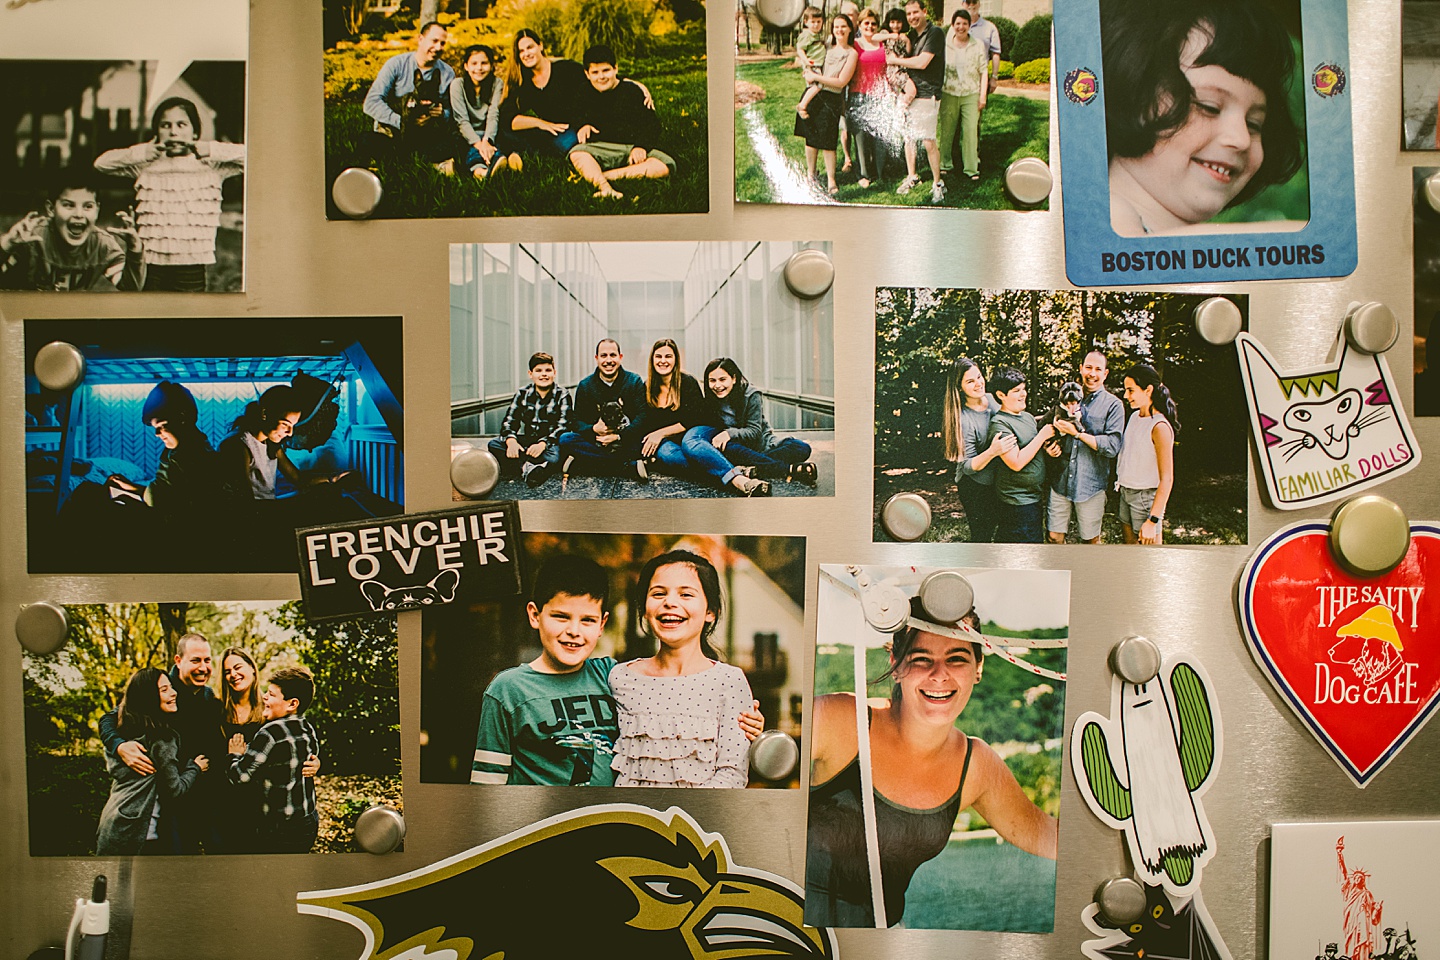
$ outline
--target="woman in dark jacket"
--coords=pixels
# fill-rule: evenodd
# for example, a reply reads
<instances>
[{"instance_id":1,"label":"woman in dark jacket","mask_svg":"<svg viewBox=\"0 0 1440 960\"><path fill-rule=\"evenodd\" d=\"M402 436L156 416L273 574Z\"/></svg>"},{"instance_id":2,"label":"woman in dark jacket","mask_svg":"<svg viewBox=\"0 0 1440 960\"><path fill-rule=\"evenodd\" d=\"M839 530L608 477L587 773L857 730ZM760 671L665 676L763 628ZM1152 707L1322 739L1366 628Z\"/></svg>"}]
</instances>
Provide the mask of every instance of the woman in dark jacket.
<instances>
[{"instance_id":1,"label":"woman in dark jacket","mask_svg":"<svg viewBox=\"0 0 1440 960\"><path fill-rule=\"evenodd\" d=\"M180 737L168 724L177 707L177 694L166 673L147 667L136 671L129 680L118 711L118 728L127 740L141 742L156 771L151 775L137 774L115 755L107 753L107 765L112 781L110 793L100 817L96 847L96 855L174 854L181 850L172 815L174 801L190 790L209 763L203 755L181 763L178 757Z\"/></svg>"},{"instance_id":2,"label":"woman in dark jacket","mask_svg":"<svg viewBox=\"0 0 1440 960\"><path fill-rule=\"evenodd\" d=\"M745 475L714 448L689 453L681 446L688 429L704 423L704 396L696 379L680 370L679 347L672 338L657 340L651 350L646 382L646 406L636 422L631 425L628 436L640 436L640 458L635 465L637 476L643 482L648 481L648 467L657 463L677 474L696 468L715 478L719 484L747 496L769 494L769 483Z\"/></svg>"},{"instance_id":3,"label":"woman in dark jacket","mask_svg":"<svg viewBox=\"0 0 1440 960\"><path fill-rule=\"evenodd\" d=\"M818 470L809 460L812 450L807 443L790 436L777 440L765 419L763 395L748 383L734 360L723 357L711 361L705 369L706 393L705 424L688 430L682 442L683 450L692 457L709 456L708 451L719 451L726 460L755 477L769 480L780 479L797 481L813 487L817 484Z\"/></svg>"}]
</instances>

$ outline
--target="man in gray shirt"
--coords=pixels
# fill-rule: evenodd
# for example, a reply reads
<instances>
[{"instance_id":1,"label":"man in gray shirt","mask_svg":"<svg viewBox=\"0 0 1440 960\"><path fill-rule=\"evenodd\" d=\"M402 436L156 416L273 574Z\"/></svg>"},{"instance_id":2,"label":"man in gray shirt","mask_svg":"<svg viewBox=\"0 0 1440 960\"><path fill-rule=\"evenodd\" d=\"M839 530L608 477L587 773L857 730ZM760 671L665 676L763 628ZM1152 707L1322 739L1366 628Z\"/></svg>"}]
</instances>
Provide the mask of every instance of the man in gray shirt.
<instances>
[{"instance_id":1,"label":"man in gray shirt","mask_svg":"<svg viewBox=\"0 0 1440 960\"><path fill-rule=\"evenodd\" d=\"M1080 540L1093 544L1101 542L1102 524L1111 472L1121 447L1125 421L1124 405L1103 387L1108 371L1108 361L1100 351L1091 351L1085 357L1079 374L1083 390L1079 427L1067 420L1056 420L1056 434L1072 437L1076 442L1073 456L1049 493L1047 531L1051 543L1063 543L1068 530L1072 505L1076 514Z\"/></svg>"}]
</instances>

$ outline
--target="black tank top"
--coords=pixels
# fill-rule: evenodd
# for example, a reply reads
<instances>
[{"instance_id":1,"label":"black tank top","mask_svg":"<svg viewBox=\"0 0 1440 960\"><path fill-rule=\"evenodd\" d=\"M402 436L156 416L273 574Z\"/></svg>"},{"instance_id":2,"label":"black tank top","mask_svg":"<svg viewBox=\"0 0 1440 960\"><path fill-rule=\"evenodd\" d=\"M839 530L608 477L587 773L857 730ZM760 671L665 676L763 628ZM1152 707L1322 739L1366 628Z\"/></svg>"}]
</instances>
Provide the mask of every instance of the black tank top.
<instances>
[{"instance_id":1,"label":"black tank top","mask_svg":"<svg viewBox=\"0 0 1440 960\"><path fill-rule=\"evenodd\" d=\"M805 921L817 926L875 926L865 841L859 759L858 755L838 775L810 790L807 841ZM974 742L967 738L964 762L956 792L941 806L922 810L897 804L874 791L882 886L887 924L894 925L901 920L909 882L920 865L936 856L946 847L958 813Z\"/></svg>"}]
</instances>

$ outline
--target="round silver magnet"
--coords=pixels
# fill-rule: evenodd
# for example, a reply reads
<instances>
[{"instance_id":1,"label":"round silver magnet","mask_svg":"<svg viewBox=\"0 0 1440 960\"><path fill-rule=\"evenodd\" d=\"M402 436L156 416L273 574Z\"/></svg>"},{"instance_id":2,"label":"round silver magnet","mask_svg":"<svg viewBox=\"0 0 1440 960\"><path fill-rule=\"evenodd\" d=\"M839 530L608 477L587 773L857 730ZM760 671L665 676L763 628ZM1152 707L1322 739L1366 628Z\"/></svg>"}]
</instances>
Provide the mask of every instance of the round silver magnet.
<instances>
[{"instance_id":1,"label":"round silver magnet","mask_svg":"<svg viewBox=\"0 0 1440 960\"><path fill-rule=\"evenodd\" d=\"M1426 178L1422 188L1427 203L1435 212L1440 212L1440 171Z\"/></svg>"},{"instance_id":2,"label":"round silver magnet","mask_svg":"<svg viewBox=\"0 0 1440 960\"><path fill-rule=\"evenodd\" d=\"M974 591L966 578L954 570L939 570L928 574L922 581L918 589L920 602L927 616L938 623L949 624L956 623L974 608Z\"/></svg>"},{"instance_id":3,"label":"round silver magnet","mask_svg":"<svg viewBox=\"0 0 1440 960\"><path fill-rule=\"evenodd\" d=\"M454 489L469 499L483 499L493 490L500 477L500 466L496 457L487 450L471 448L456 455L451 459L450 476Z\"/></svg>"},{"instance_id":4,"label":"round silver magnet","mask_svg":"<svg viewBox=\"0 0 1440 960\"><path fill-rule=\"evenodd\" d=\"M1195 307L1194 321L1197 332L1208 342L1215 345L1225 345L1233 343L1243 326L1243 317L1238 305L1228 298L1216 295L1205 300Z\"/></svg>"},{"instance_id":5,"label":"round silver magnet","mask_svg":"<svg viewBox=\"0 0 1440 960\"><path fill-rule=\"evenodd\" d=\"M355 823L354 834L357 845L366 852L379 855L387 854L395 851L404 839L406 830L404 819L400 812L386 805L378 804L369 807L358 816Z\"/></svg>"},{"instance_id":6,"label":"round silver magnet","mask_svg":"<svg viewBox=\"0 0 1440 960\"><path fill-rule=\"evenodd\" d=\"M374 172L365 168L351 167L341 171L332 184L332 198L342 214L353 219L366 219L374 214L383 196L383 187L379 178Z\"/></svg>"},{"instance_id":7,"label":"round silver magnet","mask_svg":"<svg viewBox=\"0 0 1440 960\"><path fill-rule=\"evenodd\" d=\"M797 23L805 6L804 0L755 0L753 8L757 16L765 25L779 29L786 29Z\"/></svg>"},{"instance_id":8,"label":"round silver magnet","mask_svg":"<svg viewBox=\"0 0 1440 960\"><path fill-rule=\"evenodd\" d=\"M901 493L894 495L886 501L881 510L881 523L886 532L896 540L908 542L921 539L928 530L932 517L930 506L923 496L913 493Z\"/></svg>"},{"instance_id":9,"label":"round silver magnet","mask_svg":"<svg viewBox=\"0 0 1440 960\"><path fill-rule=\"evenodd\" d=\"M68 616L63 606L47 601L39 601L24 606L16 616L15 625L16 636L21 645L29 652L43 655L55 653L64 646L68 635Z\"/></svg>"},{"instance_id":10,"label":"round silver magnet","mask_svg":"<svg viewBox=\"0 0 1440 960\"><path fill-rule=\"evenodd\" d=\"M770 729L762 732L751 744L749 750L749 765L751 770L762 779L773 782L786 780L794 774L799 762L799 746L792 737L780 730Z\"/></svg>"},{"instance_id":11,"label":"round silver magnet","mask_svg":"<svg viewBox=\"0 0 1440 960\"><path fill-rule=\"evenodd\" d=\"M1110 669L1125 681L1132 684L1145 684L1159 674L1161 663L1161 654L1156 644L1143 636L1132 635L1124 638L1113 647L1109 656Z\"/></svg>"},{"instance_id":12,"label":"round silver magnet","mask_svg":"<svg viewBox=\"0 0 1440 960\"><path fill-rule=\"evenodd\" d=\"M1392 501L1374 494L1365 494L1351 498L1342 503L1332 516L1329 536L1331 551L1339 565L1354 576L1365 578L1378 577L1392 570L1402 562L1410 548L1411 536L1409 521L1403 510Z\"/></svg>"},{"instance_id":13,"label":"round silver magnet","mask_svg":"<svg viewBox=\"0 0 1440 960\"><path fill-rule=\"evenodd\" d=\"M1047 164L1038 158L1032 157L1024 157L1016 160L1007 167L1004 177L1005 187L1011 198L1021 205L1034 206L1044 202L1049 196L1053 187L1053 176Z\"/></svg>"},{"instance_id":14,"label":"round silver magnet","mask_svg":"<svg viewBox=\"0 0 1440 960\"><path fill-rule=\"evenodd\" d=\"M70 391L83 381L86 371L86 361L82 352L72 344L62 341L54 341L43 346L38 350L34 362L34 373L41 386L48 390L59 392Z\"/></svg>"},{"instance_id":15,"label":"round silver magnet","mask_svg":"<svg viewBox=\"0 0 1440 960\"><path fill-rule=\"evenodd\" d=\"M1126 877L1115 877L1101 883L1094 893L1094 900L1107 923L1117 928L1122 928L1140 919L1144 914L1146 907L1146 898L1143 886L1136 880Z\"/></svg>"},{"instance_id":16,"label":"round silver magnet","mask_svg":"<svg viewBox=\"0 0 1440 960\"><path fill-rule=\"evenodd\" d=\"M829 291L833 284L835 273L833 262L827 254L817 249L806 249L793 254L787 261L783 269L783 278L790 292L801 299L817 299Z\"/></svg>"},{"instance_id":17,"label":"round silver magnet","mask_svg":"<svg viewBox=\"0 0 1440 960\"><path fill-rule=\"evenodd\" d=\"M1346 314L1344 327L1345 335L1351 346L1358 350L1371 354L1384 353L1396 343L1399 335L1399 324L1393 312L1384 304L1372 301L1357 306Z\"/></svg>"}]
</instances>

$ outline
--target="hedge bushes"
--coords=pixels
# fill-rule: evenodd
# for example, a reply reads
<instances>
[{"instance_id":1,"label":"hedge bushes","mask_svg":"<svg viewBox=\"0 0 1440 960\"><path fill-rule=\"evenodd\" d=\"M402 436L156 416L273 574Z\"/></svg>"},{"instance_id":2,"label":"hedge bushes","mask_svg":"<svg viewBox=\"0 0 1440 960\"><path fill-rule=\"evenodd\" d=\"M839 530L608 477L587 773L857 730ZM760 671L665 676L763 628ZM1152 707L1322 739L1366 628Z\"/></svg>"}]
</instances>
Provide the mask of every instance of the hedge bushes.
<instances>
[{"instance_id":1,"label":"hedge bushes","mask_svg":"<svg viewBox=\"0 0 1440 960\"><path fill-rule=\"evenodd\" d=\"M1014 46L1010 51L1010 59L1014 62L1022 65L1034 60L1048 59L1051 47L1052 16L1048 14L1038 14L1026 22L1019 30Z\"/></svg>"},{"instance_id":2,"label":"hedge bushes","mask_svg":"<svg viewBox=\"0 0 1440 960\"><path fill-rule=\"evenodd\" d=\"M1016 82L1036 84L1048 84L1050 79L1050 59L1047 57L1023 63L1015 69L1014 75Z\"/></svg>"},{"instance_id":3,"label":"hedge bushes","mask_svg":"<svg viewBox=\"0 0 1440 960\"><path fill-rule=\"evenodd\" d=\"M1001 45L1002 55L1010 56L1019 31L1019 25L1014 21L1008 18L1000 16L995 16L985 18L996 27Z\"/></svg>"}]
</instances>

